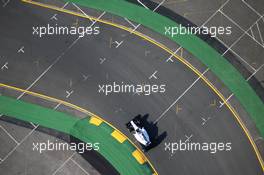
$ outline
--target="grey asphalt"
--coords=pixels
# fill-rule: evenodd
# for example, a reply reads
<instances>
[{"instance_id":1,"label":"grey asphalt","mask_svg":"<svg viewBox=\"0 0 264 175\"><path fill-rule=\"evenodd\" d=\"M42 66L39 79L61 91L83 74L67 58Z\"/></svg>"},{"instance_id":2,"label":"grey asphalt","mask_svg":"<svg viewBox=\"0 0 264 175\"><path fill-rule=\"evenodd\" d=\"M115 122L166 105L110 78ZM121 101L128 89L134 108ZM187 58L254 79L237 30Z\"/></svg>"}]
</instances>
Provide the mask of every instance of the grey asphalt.
<instances>
[{"instance_id":1,"label":"grey asphalt","mask_svg":"<svg viewBox=\"0 0 264 175\"><path fill-rule=\"evenodd\" d=\"M160 49L132 35L122 36L125 32L112 27L100 24L101 34L97 36L91 36L79 39L77 43L69 48L77 36L54 36L41 39L32 36L32 25L44 25L48 23L55 23L49 19L54 15L53 11L23 4L18 1L11 1L0 13L0 20L2 24L0 28L1 39L0 44L1 51L0 66L8 61L8 69L1 70L0 77L0 82L27 89L50 65L53 65L34 85L30 90L68 101L98 114L118 128L134 140L123 125L138 114L149 115L148 120L154 122L198 77L178 61L170 62L164 61L170 56ZM242 130L226 107L210 106L214 101L218 102L219 98L202 82L198 81L163 117L157 124L159 135L166 131L167 136L160 144L146 153L161 175L174 174L262 174L262 170L251 145ZM115 81L136 84L149 83L154 84L166 84L166 93L147 96L132 94L114 94L106 96L98 92L98 84L107 84ZM232 151L213 154L206 152L177 152L173 155L165 150L165 143L174 142L181 140L186 140L186 136L191 137L191 141L198 142L232 142ZM24 159L16 159L15 153L12 160L7 158L9 166L5 162L0 165L0 172L10 172L14 164L18 164ZM58 13L58 24L67 24L71 25L76 21L76 17ZM116 49L114 44L109 47L110 38L119 41L124 40L123 44ZM32 166L37 166L48 161L52 162L56 160L42 158ZM25 46L25 54L16 52L21 46ZM156 71L158 79L149 79L150 75ZM36 103L39 102L24 96L22 99ZM81 24L90 24L87 20L79 19ZM42 169L41 175L51 170ZM106 58L104 62L100 65L100 58ZM176 104L181 110L176 114ZM66 99L67 92L74 92ZM208 119L204 126L202 118ZM65 160L67 156L63 156L60 161ZM82 75L88 76L86 81ZM201 67L202 71L207 68ZM28 156L33 153L27 152ZM5 94L5 90L0 93Z\"/></svg>"}]
</instances>

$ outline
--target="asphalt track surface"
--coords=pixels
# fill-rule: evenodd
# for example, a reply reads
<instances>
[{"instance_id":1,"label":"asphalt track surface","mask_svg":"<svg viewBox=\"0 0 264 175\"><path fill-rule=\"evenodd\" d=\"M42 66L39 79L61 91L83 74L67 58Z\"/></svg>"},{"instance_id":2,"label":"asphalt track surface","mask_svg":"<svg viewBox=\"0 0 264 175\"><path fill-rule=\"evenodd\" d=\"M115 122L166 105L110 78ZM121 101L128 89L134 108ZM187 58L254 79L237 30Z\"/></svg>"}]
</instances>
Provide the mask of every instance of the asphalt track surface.
<instances>
[{"instance_id":1,"label":"asphalt track surface","mask_svg":"<svg viewBox=\"0 0 264 175\"><path fill-rule=\"evenodd\" d=\"M72 103L94 112L113 124L127 135L130 136L123 125L137 114L143 115L148 114L148 121L155 121L197 78L194 74L179 62L168 63L164 61L169 55L143 40L131 35L126 36L126 42L118 48L109 47L109 37L120 38L127 32L108 26L99 24L102 33L96 37L81 38L73 46L69 48L77 37L62 36L39 39L32 36L32 26L49 23L54 12L44 9L28 6L18 1L12 1L7 8L0 12L0 20L6 24L1 27L1 39L0 44L2 51L1 64L8 61L9 69L1 72L0 77L1 83L13 85L25 89L31 85L48 66L53 65L30 90L61 99L66 99ZM218 98L203 82L197 81L190 91L177 103L181 109L176 115L175 106L164 115L157 125L159 135L166 131L167 136L160 144L146 153L160 174L263 174L252 147L237 123L226 108L211 107L210 103ZM138 84L147 83L167 84L166 93L147 96L132 94L114 94L106 97L98 92L98 84L105 84L113 82L126 82ZM186 136L192 136L192 141L208 142L221 141L232 142L232 151L213 154L202 152L178 152L173 155L164 151L164 143L186 140ZM59 14L58 24L73 24L77 18L64 14ZM23 44L26 50L25 54L18 54L17 50ZM202 126L202 116L211 117L206 124ZM150 75L157 70L158 79L149 79ZM74 90L70 97L66 98L66 91ZM106 58L105 62L100 65L100 58ZM88 23L88 20L78 19L84 23ZM89 77L84 82L83 75ZM151 52L145 56L146 50ZM21 99L30 100L26 96ZM19 30L14 26L20 26ZM1 171L4 166L0 166ZM58 56L65 52L62 56Z\"/></svg>"}]
</instances>

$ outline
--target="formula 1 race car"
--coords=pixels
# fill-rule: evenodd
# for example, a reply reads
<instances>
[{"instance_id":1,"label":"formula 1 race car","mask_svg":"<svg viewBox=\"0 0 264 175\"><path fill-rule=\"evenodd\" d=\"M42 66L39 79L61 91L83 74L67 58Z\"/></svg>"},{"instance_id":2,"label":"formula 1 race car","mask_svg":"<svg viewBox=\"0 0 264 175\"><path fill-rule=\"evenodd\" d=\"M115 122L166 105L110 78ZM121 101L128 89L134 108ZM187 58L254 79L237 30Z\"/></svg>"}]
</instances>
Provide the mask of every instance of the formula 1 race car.
<instances>
[{"instance_id":1,"label":"formula 1 race car","mask_svg":"<svg viewBox=\"0 0 264 175\"><path fill-rule=\"evenodd\" d=\"M150 138L141 121L140 115L136 116L136 117L126 124L126 126L131 133L133 134L137 141L141 144L144 151L147 151L151 144Z\"/></svg>"}]
</instances>

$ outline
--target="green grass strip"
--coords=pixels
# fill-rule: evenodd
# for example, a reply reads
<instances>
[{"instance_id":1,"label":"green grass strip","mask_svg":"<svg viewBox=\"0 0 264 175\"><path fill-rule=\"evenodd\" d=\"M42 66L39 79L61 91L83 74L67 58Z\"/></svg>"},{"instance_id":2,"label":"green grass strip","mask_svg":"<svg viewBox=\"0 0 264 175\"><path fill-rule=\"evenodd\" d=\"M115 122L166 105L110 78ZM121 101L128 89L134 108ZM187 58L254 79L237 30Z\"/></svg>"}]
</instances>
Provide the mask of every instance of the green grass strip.
<instances>
[{"instance_id":1,"label":"green grass strip","mask_svg":"<svg viewBox=\"0 0 264 175\"><path fill-rule=\"evenodd\" d=\"M99 143L100 148L98 152L115 167L118 172L123 175L138 175L136 174L145 175L152 175L152 169L146 164L140 165L132 155L132 150L125 144L129 144L133 147L131 143L121 144L112 137L109 129L105 130L105 122L98 127L89 123L89 117L83 119L79 119L73 116L60 112L29 103L3 96L0 96L0 113L4 115L28 122L32 122L42 126L60 131L73 136L85 142L94 143Z\"/></svg>"},{"instance_id":2,"label":"green grass strip","mask_svg":"<svg viewBox=\"0 0 264 175\"><path fill-rule=\"evenodd\" d=\"M210 69L234 94L251 117L255 123L260 132L263 137L264 135L264 105L260 98L237 70L222 56L214 49L205 42L198 37L194 35L177 35L173 37L173 38L165 34L165 26L177 27L180 25L175 22L157 13L152 12L152 11L128 2L125 0L70 0L70 1L85 7L93 8L99 10L108 12L119 16L128 18L128 19L141 24L148 28L165 36L169 38L174 41L192 54L196 57Z\"/></svg>"}]
</instances>

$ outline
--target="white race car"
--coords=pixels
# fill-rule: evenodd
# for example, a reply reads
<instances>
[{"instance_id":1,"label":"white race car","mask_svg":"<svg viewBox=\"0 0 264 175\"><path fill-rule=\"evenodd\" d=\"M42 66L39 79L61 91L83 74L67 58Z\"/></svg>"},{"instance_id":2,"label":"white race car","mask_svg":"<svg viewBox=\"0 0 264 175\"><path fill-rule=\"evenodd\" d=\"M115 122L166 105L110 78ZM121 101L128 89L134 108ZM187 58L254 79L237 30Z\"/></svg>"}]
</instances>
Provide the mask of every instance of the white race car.
<instances>
[{"instance_id":1,"label":"white race car","mask_svg":"<svg viewBox=\"0 0 264 175\"><path fill-rule=\"evenodd\" d=\"M141 120L140 115L137 116L129 122L126 125L129 131L133 134L136 139L142 146L144 151L146 151L149 147L151 144L150 138L147 132L143 126Z\"/></svg>"}]
</instances>

